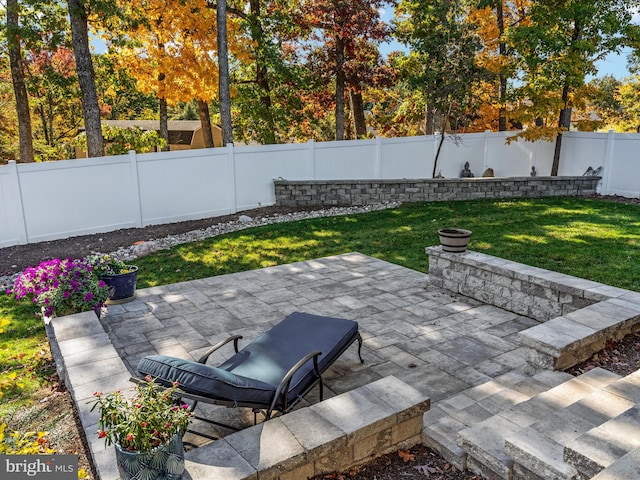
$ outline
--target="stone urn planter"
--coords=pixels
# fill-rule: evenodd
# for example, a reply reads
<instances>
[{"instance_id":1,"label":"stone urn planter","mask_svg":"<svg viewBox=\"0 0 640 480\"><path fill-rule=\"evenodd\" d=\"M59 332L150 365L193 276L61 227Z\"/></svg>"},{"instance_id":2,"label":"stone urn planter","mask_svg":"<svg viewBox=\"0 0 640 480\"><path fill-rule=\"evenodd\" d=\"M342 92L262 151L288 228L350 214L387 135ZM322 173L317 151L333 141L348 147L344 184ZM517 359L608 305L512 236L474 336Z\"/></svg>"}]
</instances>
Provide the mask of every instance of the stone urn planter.
<instances>
[{"instance_id":1,"label":"stone urn planter","mask_svg":"<svg viewBox=\"0 0 640 480\"><path fill-rule=\"evenodd\" d=\"M455 228L446 228L438 230L440 241L443 251L453 253L461 253L466 251L472 232L470 230Z\"/></svg>"}]
</instances>

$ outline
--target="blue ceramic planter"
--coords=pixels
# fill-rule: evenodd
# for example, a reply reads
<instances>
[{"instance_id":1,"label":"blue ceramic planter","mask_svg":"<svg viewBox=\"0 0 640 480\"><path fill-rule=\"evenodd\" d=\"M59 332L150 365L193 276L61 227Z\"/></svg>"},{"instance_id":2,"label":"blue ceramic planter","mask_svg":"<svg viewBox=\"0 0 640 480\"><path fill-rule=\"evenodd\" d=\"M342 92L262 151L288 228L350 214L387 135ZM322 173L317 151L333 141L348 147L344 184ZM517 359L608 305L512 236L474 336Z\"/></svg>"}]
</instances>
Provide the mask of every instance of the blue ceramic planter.
<instances>
[{"instance_id":1,"label":"blue ceramic planter","mask_svg":"<svg viewBox=\"0 0 640 480\"><path fill-rule=\"evenodd\" d=\"M138 267L130 266L131 271L123 274L103 275L100 277L108 287L109 291L109 298L107 303L123 303L134 299L137 280Z\"/></svg>"}]
</instances>

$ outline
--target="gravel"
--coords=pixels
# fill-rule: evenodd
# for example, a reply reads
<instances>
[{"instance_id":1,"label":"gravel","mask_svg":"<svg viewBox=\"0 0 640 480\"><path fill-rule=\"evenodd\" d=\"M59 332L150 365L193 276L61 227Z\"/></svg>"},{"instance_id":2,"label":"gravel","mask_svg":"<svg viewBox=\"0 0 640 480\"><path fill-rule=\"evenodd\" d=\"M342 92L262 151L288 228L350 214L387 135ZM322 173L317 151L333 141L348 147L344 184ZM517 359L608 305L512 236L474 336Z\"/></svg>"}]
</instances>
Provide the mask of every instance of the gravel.
<instances>
[{"instance_id":1,"label":"gravel","mask_svg":"<svg viewBox=\"0 0 640 480\"><path fill-rule=\"evenodd\" d=\"M123 229L116 231L24 245L19 245L0 249L0 286L4 288L10 286L19 273L27 267L36 265L45 260L70 257L77 258L96 253L108 253L119 259L130 261L163 249L169 249L177 245L197 241L240 230L258 226L316 218L362 213L398 207L400 202L353 207L339 207L319 209L296 209L272 206L245 211L237 214L198 220L150 226L142 228Z\"/></svg>"}]
</instances>

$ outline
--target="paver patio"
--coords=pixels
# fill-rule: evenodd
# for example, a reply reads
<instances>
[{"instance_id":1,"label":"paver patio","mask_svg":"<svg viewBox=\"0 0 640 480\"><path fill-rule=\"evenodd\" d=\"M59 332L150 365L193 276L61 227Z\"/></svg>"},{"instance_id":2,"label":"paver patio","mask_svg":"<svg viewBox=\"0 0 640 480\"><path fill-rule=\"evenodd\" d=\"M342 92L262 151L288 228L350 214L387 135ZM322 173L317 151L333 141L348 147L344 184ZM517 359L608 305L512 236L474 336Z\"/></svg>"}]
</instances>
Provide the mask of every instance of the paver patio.
<instances>
[{"instance_id":1,"label":"paver patio","mask_svg":"<svg viewBox=\"0 0 640 480\"><path fill-rule=\"evenodd\" d=\"M163 354L195 359L212 345L231 335L243 335L242 344L251 340L294 311L358 320L364 341L363 350L364 364L359 364L356 347L349 348L325 375L325 398L351 390L392 374L431 398L432 405L457 393L523 367L525 358L516 336L519 331L537 325L536 321L429 285L428 275L358 253L342 255L257 270L138 290L136 300L126 304L110 306L106 315L89 330L60 322L55 326L58 342L63 342L68 384L80 411L89 442L99 465L104 443L96 438L96 416L88 414L86 404L94 390L108 391L129 386L122 371L113 370L108 366L119 359L100 354L100 346L107 342L102 327L108 334L108 338L130 373L134 373L139 359L148 354ZM240 427L249 425L254 418L250 411L207 406L208 415ZM232 347L226 347L211 356L210 363L214 365L232 354ZM307 399L312 403L317 400L313 392ZM75 344L72 356L67 345Z\"/></svg>"}]
</instances>

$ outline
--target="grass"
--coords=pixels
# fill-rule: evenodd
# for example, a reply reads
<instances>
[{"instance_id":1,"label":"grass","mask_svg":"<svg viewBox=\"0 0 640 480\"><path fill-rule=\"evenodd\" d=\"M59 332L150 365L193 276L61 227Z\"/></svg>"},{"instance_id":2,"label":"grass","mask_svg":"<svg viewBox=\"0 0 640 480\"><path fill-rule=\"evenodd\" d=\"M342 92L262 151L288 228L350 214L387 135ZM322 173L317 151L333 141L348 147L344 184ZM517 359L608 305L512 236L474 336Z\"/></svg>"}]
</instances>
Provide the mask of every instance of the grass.
<instances>
[{"instance_id":1,"label":"grass","mask_svg":"<svg viewBox=\"0 0 640 480\"><path fill-rule=\"evenodd\" d=\"M469 247L473 250L631 290L640 291L640 206L586 199L566 199L479 201L409 204L393 209L363 214L305 220L253 228L176 247L136 260L140 269L138 288L167 284L355 251L421 271L427 271L429 263L423 248L438 244L437 229L445 227L460 227L474 230ZM0 406L0 418L6 418L17 409L31 405L52 371L44 327L33 315L33 305L27 302L16 302L6 295L0 295L0 317L12 322L0 337L0 382L13 372L20 378L25 387L6 390Z\"/></svg>"},{"instance_id":2,"label":"grass","mask_svg":"<svg viewBox=\"0 0 640 480\"><path fill-rule=\"evenodd\" d=\"M316 219L258 227L180 246L140 259L136 262L141 271L139 286L146 287L270 266L355 251L421 271L427 271L428 263L424 251L425 246L438 244L437 229L444 227L461 227L474 230L469 249L623 288L640 291L640 206L584 199L540 199L515 201L478 201L408 204L394 209L354 215Z\"/></svg>"}]
</instances>

